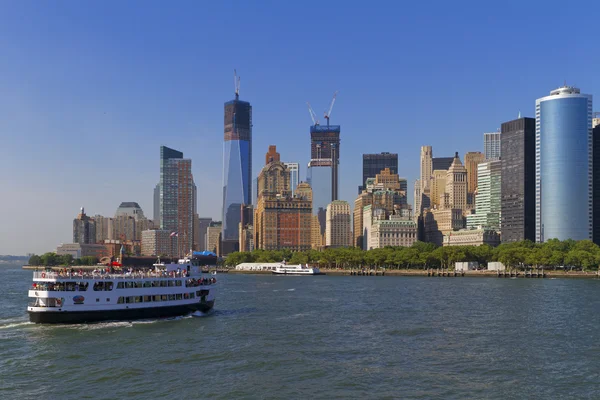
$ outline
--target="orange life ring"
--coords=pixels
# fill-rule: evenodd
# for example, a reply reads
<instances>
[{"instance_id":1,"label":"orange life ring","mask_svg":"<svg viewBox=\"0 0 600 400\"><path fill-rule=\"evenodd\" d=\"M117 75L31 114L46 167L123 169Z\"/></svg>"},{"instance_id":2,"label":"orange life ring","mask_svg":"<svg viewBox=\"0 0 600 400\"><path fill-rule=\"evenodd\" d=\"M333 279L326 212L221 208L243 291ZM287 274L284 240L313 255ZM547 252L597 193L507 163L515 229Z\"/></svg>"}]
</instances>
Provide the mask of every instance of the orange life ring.
<instances>
[{"instance_id":1,"label":"orange life ring","mask_svg":"<svg viewBox=\"0 0 600 400\"><path fill-rule=\"evenodd\" d=\"M41 277L44 278L46 277L46 274L43 272L42 271Z\"/></svg>"}]
</instances>

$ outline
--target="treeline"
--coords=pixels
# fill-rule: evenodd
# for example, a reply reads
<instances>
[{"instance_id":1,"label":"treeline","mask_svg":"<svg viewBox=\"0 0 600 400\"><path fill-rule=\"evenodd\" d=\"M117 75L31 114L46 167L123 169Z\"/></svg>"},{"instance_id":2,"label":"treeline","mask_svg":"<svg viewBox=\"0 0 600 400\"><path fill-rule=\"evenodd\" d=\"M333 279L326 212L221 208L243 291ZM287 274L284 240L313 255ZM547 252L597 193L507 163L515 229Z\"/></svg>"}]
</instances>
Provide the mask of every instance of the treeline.
<instances>
[{"instance_id":1,"label":"treeline","mask_svg":"<svg viewBox=\"0 0 600 400\"><path fill-rule=\"evenodd\" d=\"M53 252L49 252L41 255L32 255L29 260L28 264L32 266L63 266L84 265L88 265L92 266L98 264L98 258L91 256L86 256L79 258L73 258L72 255L58 255Z\"/></svg>"},{"instance_id":2,"label":"treeline","mask_svg":"<svg viewBox=\"0 0 600 400\"><path fill-rule=\"evenodd\" d=\"M356 248L342 248L326 249L322 251L313 250L301 252L294 252L287 250L278 250L270 251L258 249L251 252L236 252L226 256L225 265L232 267L245 262L279 262L283 260L290 264L312 264L324 268L342 268L347 269L363 267L410 268L454 268L454 263L459 262L476 261L484 266L493 261L499 261L510 269L520 269L544 267L557 268L566 266L572 269L597 270L600 263L600 247L589 240L580 241L552 239L545 243L539 244L527 241L503 244L495 248L486 245L478 246L458 246L438 247L430 243L416 242L412 247L388 247L366 251Z\"/></svg>"}]
</instances>

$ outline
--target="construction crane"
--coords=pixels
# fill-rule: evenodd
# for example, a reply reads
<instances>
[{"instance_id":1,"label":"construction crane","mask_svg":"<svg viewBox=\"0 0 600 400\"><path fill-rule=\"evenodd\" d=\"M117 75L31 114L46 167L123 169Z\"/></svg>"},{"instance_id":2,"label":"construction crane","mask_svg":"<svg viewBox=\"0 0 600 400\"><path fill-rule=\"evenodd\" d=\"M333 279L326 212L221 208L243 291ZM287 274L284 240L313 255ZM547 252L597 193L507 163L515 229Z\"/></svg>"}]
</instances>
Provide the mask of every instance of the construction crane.
<instances>
[{"instance_id":1,"label":"construction crane","mask_svg":"<svg viewBox=\"0 0 600 400\"><path fill-rule=\"evenodd\" d=\"M327 121L327 126L329 126L329 122L331 113L335 102L338 91L336 91L333 96L330 106L328 111L324 113L324 117Z\"/></svg>"},{"instance_id":2,"label":"construction crane","mask_svg":"<svg viewBox=\"0 0 600 400\"><path fill-rule=\"evenodd\" d=\"M316 114L313 110L309 102L307 102L309 113L311 117L313 124L313 125L317 126L319 125L319 121L317 118Z\"/></svg>"},{"instance_id":3,"label":"construction crane","mask_svg":"<svg viewBox=\"0 0 600 400\"><path fill-rule=\"evenodd\" d=\"M235 95L236 101L239 97L240 85L240 77L238 76L237 75L236 69L234 69L234 79Z\"/></svg>"}]
</instances>

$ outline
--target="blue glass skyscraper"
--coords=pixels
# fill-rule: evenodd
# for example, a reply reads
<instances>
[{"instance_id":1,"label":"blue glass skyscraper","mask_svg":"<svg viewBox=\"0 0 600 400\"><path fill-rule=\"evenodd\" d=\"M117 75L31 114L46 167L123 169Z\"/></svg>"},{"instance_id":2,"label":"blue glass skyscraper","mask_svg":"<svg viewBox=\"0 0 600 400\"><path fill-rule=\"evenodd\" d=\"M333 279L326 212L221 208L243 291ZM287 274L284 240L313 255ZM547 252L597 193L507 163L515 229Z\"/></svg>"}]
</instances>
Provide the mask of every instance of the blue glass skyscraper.
<instances>
[{"instance_id":1,"label":"blue glass skyscraper","mask_svg":"<svg viewBox=\"0 0 600 400\"><path fill-rule=\"evenodd\" d=\"M252 204L252 108L249 102L239 101L239 95L236 89L236 96L234 100L225 103L224 110L224 139L223 176L222 241L222 253L226 254L237 249L239 238L239 225L241 218L241 206Z\"/></svg>"},{"instance_id":2,"label":"blue glass skyscraper","mask_svg":"<svg viewBox=\"0 0 600 400\"><path fill-rule=\"evenodd\" d=\"M568 239L581 240L592 238L592 95L581 94L578 88L564 86L551 92L549 96L540 98L536 102L536 242L544 242L553 238L564 240Z\"/></svg>"}]
</instances>

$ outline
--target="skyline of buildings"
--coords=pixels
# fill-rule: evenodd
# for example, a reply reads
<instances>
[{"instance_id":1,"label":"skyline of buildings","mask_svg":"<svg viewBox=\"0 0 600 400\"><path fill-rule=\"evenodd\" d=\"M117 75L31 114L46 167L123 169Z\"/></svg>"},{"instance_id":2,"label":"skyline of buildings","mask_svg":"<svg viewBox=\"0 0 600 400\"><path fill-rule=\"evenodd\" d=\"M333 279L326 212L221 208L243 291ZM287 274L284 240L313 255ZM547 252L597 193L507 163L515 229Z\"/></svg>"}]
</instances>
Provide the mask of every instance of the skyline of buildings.
<instances>
[{"instance_id":1,"label":"skyline of buildings","mask_svg":"<svg viewBox=\"0 0 600 400\"><path fill-rule=\"evenodd\" d=\"M397 154L388 152L363 154L363 190L355 201L353 211L348 203L336 199L339 158L340 126L333 125L322 126L317 123L311 126L311 160L308 164L306 186L311 190L310 201L306 195L296 196L295 189L301 185L299 163L282 162L274 144L269 147L263 169L257 180L257 207L253 208L250 202L229 202L233 197L227 195L231 174L225 171L232 163L251 172L251 164L238 162L242 157L224 157L224 201L223 216L229 215L230 222L237 218L236 243L225 238L225 220L216 247L221 256L235 250L249 251L253 248L316 248L341 246L332 232L332 214L342 204L347 205L350 231L347 244L367 248L411 238L412 232L384 231L394 224L412 230L412 225L404 223L408 214L416 227L415 236L440 245L452 245L480 240L495 244L496 237L506 242L531 238L532 203L534 208L535 240L545 241L551 238L600 239L600 213L592 213L600 204L600 185L592 185L600 180L600 163L593 160L600 155L600 135L596 126L600 121L592 112L592 95L581 94L578 88L563 86L536 100L536 118L521 118L503 123L497 133L483 133L484 152L467 151L462 163L457 151L453 157L433 157L433 145L421 146L420 177L415 183L414 209L407 203L407 180L399 178ZM161 180L154 190L154 203L158 205L160 229L179 233L175 236L177 252L200 247L200 218L196 212L196 190L191 173L191 160L183 158L182 152L161 145ZM153 225L137 226L139 220L147 220L137 202L123 202L112 219L92 218L82 215L74 220L74 241L92 241L112 230L125 240L142 241L142 232ZM248 144L240 144L234 133L238 118L233 106L230 110L231 128L229 136L226 122L224 148L248 147L251 159L251 107L249 102L240 102L236 91L236 100L225 103L225 121L228 122L228 104L246 103L248 114ZM299 200L310 203L310 217L305 218L301 211L297 217L281 216L304 206ZM397 240L372 242L380 234ZM471 236L455 234L466 230L482 230ZM89 238L85 239L85 221L87 217ZM252 192L252 175L245 181L250 183L249 198ZM566 222L555 216L569 214ZM204 218L204 226L210 227L210 219ZM94 229L94 239L90 239L89 229ZM374 177L368 176L383 166ZM203 242L209 242L205 231ZM533 170L535 184L531 184Z\"/></svg>"}]
</instances>

